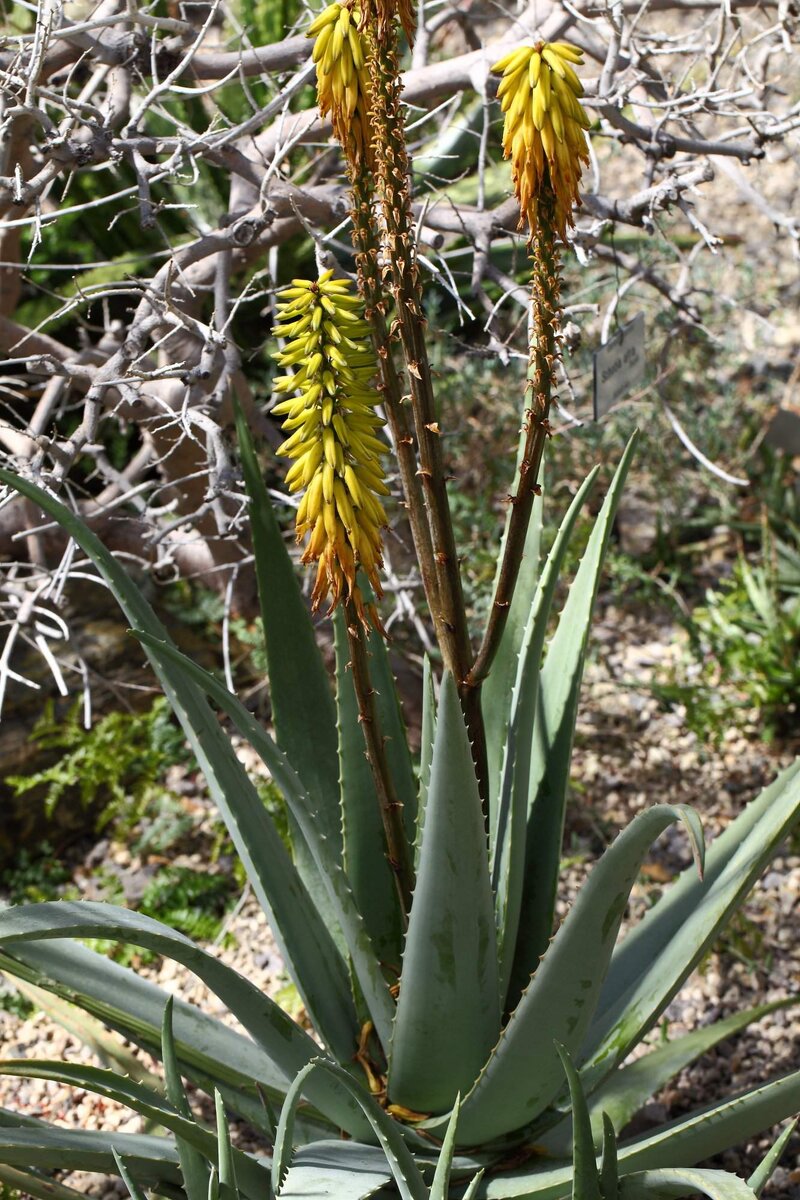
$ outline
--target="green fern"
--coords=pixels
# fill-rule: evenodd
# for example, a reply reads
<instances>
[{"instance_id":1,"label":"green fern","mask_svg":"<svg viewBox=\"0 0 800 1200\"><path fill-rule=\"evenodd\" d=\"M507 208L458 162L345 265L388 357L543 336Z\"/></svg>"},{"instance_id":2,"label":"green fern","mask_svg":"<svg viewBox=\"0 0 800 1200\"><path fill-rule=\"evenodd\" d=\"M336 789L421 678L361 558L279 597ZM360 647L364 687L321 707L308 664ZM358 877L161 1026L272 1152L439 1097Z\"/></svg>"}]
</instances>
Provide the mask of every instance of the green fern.
<instances>
[{"instance_id":1,"label":"green fern","mask_svg":"<svg viewBox=\"0 0 800 1200\"><path fill-rule=\"evenodd\" d=\"M170 721L165 700L159 697L146 713L113 712L103 717L88 732L79 720L80 701L76 701L64 717L57 716L52 701L48 701L43 714L33 731L32 738L41 749L63 751L55 763L29 775L8 776L6 781L17 797L37 788L45 788L44 811L49 818L65 795L76 796L84 809L103 803L97 825L101 829L122 812L139 815L151 789L162 776L166 766L180 759L182 740Z\"/></svg>"}]
</instances>

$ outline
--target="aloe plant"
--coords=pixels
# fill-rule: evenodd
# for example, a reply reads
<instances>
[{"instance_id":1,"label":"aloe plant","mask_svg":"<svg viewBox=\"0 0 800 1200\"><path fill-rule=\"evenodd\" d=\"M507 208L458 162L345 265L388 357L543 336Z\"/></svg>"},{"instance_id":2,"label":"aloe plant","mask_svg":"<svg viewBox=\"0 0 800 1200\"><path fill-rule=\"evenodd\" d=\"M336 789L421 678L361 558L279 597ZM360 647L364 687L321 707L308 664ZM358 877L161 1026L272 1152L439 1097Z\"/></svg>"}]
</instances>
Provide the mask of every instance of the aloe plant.
<instances>
[{"instance_id":1,"label":"aloe plant","mask_svg":"<svg viewBox=\"0 0 800 1200\"><path fill-rule=\"evenodd\" d=\"M314 1027L314 1038L245 977L165 925L125 909L89 902L24 905L0 911L0 971L79 1009L96 1045L98 1022L162 1060L165 1084L73 1063L0 1061L0 1072L41 1076L120 1101L145 1117L154 1131L138 1136L58 1128L23 1114L0 1111L0 1177L38 1197L74 1195L47 1175L58 1166L118 1172L135 1200L146 1189L191 1200L280 1197L360 1200L387 1188L404 1200L513 1200L634 1200L701 1193L719 1200L750 1200L762 1192L790 1133L786 1129L749 1182L694 1165L800 1108L800 1071L720 1102L641 1137L625 1136L631 1118L683 1065L778 1005L762 1006L698 1029L629 1062L800 817L800 763L784 772L706 850L699 818L689 806L658 803L644 809L605 851L558 929L556 905L572 746L591 617L612 525L636 441L625 448L556 623L554 607L578 519L598 480L597 468L579 489L543 561L541 467L553 391L560 301L559 255L588 151L576 47L560 43L522 47L497 63L514 183L530 232L533 331L517 473L483 638L475 654L465 614L427 352L399 101L398 20L411 38L414 14L409 0L335 0L311 24L320 104L342 146L351 187L357 288L330 269L315 280L294 280L281 296L276 413L285 419L288 488L302 493L296 515L303 562L316 566L312 603L333 603L336 665L333 687L242 416L236 424L259 587L275 736L221 682L181 653L120 564L68 508L29 479L0 470L1 480L64 527L117 598L184 730ZM378 610L385 483L380 405L389 425L439 658L425 667L419 769L412 758ZM171 958L199 976L246 1031L240 1034L81 944L92 937L127 942ZM683 826L695 860L637 926L619 938L630 892L652 843L674 823ZM290 854L224 729L249 742L286 799L292 846ZM271 1152L258 1157L235 1148L227 1126L230 1112L260 1130ZM213 1128L192 1114L183 1079L215 1099Z\"/></svg>"},{"instance_id":2,"label":"aloe plant","mask_svg":"<svg viewBox=\"0 0 800 1200\"><path fill-rule=\"evenodd\" d=\"M405 930L363 747L345 632L337 621L335 694L330 692L314 631L242 422L242 460L250 496L269 669L275 704L276 741L217 679L181 654L120 565L66 507L32 483L4 471L0 477L62 524L95 565L123 608L185 730L319 1036L316 1042L245 978L162 924L124 909L88 902L23 905L0 913L2 971L78 1007L163 1060L167 1088L78 1064L2 1062L1 1072L49 1077L126 1103L161 1129L141 1138L62 1129L6 1112L0 1124L0 1162L34 1195L45 1195L48 1169L56 1165L124 1172L130 1187L208 1195L209 1187L250 1197L272 1184L281 1195L307 1195L321 1186L345 1200L391 1185L414 1199L471 1186L478 1197L758 1195L760 1188L691 1165L783 1118L800 1104L800 1071L631 1140L623 1136L630 1118L669 1078L699 1054L777 1007L763 1006L700 1029L625 1064L743 899L800 814L800 768L789 768L705 850L698 817L687 807L659 803L641 812L604 853L551 941L571 748L592 606L615 511L634 448L630 444L611 482L549 645L546 635L575 524L598 478L595 470L576 496L542 565L526 560L494 667L512 688L484 691L491 788L487 826L458 689L445 672L436 703L430 672L425 681L422 764L415 775L383 637L372 631L368 641L382 727L391 739L392 770L416 873L413 899ZM169 956L194 971L236 1016L247 1035L233 1031L73 939L113 938ZM695 860L634 929L617 939L629 892L652 842L674 822L684 826ZM218 720L217 711L252 745L283 792L291 815L295 853L290 857ZM224 1111L244 1115L275 1147L271 1160L225 1149ZM181 1075L217 1097L221 1135L194 1118L180 1086ZM540 504L536 506L527 545L539 542Z\"/></svg>"}]
</instances>

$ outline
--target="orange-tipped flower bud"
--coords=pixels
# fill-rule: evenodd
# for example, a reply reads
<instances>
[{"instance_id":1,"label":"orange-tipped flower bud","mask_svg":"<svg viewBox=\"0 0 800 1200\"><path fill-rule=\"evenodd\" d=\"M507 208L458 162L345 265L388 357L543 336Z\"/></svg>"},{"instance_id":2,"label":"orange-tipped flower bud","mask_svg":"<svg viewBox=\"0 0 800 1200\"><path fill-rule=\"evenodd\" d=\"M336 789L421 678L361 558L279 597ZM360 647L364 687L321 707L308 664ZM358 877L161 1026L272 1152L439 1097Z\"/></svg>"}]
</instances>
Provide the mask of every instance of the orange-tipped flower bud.
<instances>
[{"instance_id":1,"label":"orange-tipped flower bud","mask_svg":"<svg viewBox=\"0 0 800 1200\"><path fill-rule=\"evenodd\" d=\"M359 160L370 155L371 132L369 120L370 100L370 83L366 63L365 35L362 29L362 10L354 0L335 0L316 17L307 30L307 36L315 38L312 57L316 64L318 102L321 115L330 115L335 136L351 159Z\"/></svg>"},{"instance_id":2,"label":"orange-tipped flower bud","mask_svg":"<svg viewBox=\"0 0 800 1200\"><path fill-rule=\"evenodd\" d=\"M580 101L584 91L572 64L582 64L582 52L570 43L539 43L532 47L523 46L505 56L492 67L493 72L503 74L497 93L505 116L503 139L504 155L512 159L512 177L522 216L533 230L537 220L537 203L543 184L548 181L555 198L555 222L558 233L566 241L566 227L573 224L572 207L580 203L579 184L583 164L589 161L585 132L591 124Z\"/></svg>"}]
</instances>

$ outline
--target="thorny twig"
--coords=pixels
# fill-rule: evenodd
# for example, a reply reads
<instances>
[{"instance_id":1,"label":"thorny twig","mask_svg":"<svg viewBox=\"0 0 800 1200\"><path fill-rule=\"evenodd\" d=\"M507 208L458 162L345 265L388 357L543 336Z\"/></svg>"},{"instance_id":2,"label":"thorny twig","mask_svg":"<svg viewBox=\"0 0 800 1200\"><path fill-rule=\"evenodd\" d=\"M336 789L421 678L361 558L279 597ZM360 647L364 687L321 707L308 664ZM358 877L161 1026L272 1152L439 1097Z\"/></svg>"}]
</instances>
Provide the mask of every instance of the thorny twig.
<instances>
[{"instance_id":1,"label":"thorny twig","mask_svg":"<svg viewBox=\"0 0 800 1200\"><path fill-rule=\"evenodd\" d=\"M259 433L274 444L275 431L253 396L264 384L255 344L237 345L239 317L264 306L275 282L263 268L281 266L281 247L307 227L325 231L344 268L347 238L333 240L347 215L346 187L324 123L302 98L310 72L308 41L292 32L279 45L235 47L226 0L213 0L202 22L102 0L73 19L48 0L28 29L0 41L0 441L16 466L53 488L65 488L78 461L90 465L88 490L79 507L115 548L160 568L219 577L222 594L247 548L239 543L242 501L225 435L234 390ZM796 156L800 115L787 71L800 17L795 3L743 0L604 0L517 5L507 12L488 0L422 4L423 23L403 89L418 153L414 176L419 264L459 296L459 311L484 314L489 350L505 361L520 354L512 339L527 302L515 203L497 195L491 174L498 157L492 62L513 44L537 37L574 39L588 54L586 107L595 120L593 176L573 240L581 259L607 266L615 295L628 286L683 322L699 323L702 304L694 273L703 257L644 242L646 254L607 237L617 229L660 234L670 210L705 253L716 249L721 231L696 202L716 176L724 176L741 202L772 224L795 254L800 246L800 219L777 201L758 162ZM18 610L63 557L64 545L51 526L32 527L30 507L15 503L0 509L0 552L11 561L4 583ZM68 239L107 225L121 253L64 254ZM111 426L133 432L133 453L123 468L113 462L103 441ZM52 305L31 306L42 278L66 283L75 278ZM466 203L447 181L475 174L474 204ZM116 235L123 220L140 224L143 250ZM405 589L395 618L421 621ZM234 116L226 99L237 80L244 100ZM519 257L517 274L499 257L511 247ZM90 278L86 257L106 274Z\"/></svg>"}]
</instances>

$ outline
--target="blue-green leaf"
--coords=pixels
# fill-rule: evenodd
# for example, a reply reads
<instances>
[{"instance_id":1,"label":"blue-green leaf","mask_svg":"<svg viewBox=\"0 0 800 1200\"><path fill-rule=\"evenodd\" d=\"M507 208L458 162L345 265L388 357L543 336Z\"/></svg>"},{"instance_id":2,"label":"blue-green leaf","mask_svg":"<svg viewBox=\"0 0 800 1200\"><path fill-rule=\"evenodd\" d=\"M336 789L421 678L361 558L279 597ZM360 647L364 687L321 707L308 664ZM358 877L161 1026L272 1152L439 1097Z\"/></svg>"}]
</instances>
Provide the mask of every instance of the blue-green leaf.
<instances>
[{"instance_id":1,"label":"blue-green leaf","mask_svg":"<svg viewBox=\"0 0 800 1200\"><path fill-rule=\"evenodd\" d=\"M430 1191L429 1200L449 1200L450 1179L455 1150L457 1129L460 1107L460 1097L456 1096L444 1139L440 1150Z\"/></svg>"},{"instance_id":2,"label":"blue-green leaf","mask_svg":"<svg viewBox=\"0 0 800 1200\"><path fill-rule=\"evenodd\" d=\"M402 804L404 826L409 845L413 843L417 821L417 787L407 734L407 726L403 713L396 680L393 674L387 642L379 632L370 627L366 636L371 682L375 692L375 704L385 746L388 765L398 801ZM366 579L361 574L360 585L365 602L375 600Z\"/></svg>"},{"instance_id":3,"label":"blue-green leaf","mask_svg":"<svg viewBox=\"0 0 800 1200\"><path fill-rule=\"evenodd\" d=\"M160 661L151 660L165 694L182 725L259 900L264 907L281 952L318 1031L337 1057L345 1058L352 1054L359 1031L345 964L324 921L314 906L265 808L201 692L179 672L164 669ZM8 471L0 470L0 480L38 505L66 530L94 563L133 626L168 644L169 636L145 599L112 555L74 513L37 486Z\"/></svg>"},{"instance_id":4,"label":"blue-green leaf","mask_svg":"<svg viewBox=\"0 0 800 1200\"><path fill-rule=\"evenodd\" d=\"M603 1134L602 1145L602 1158L600 1172L600 1184L603 1200L618 1200L619 1192L619 1177L616 1133L613 1124L607 1114L603 1112L602 1117Z\"/></svg>"},{"instance_id":5,"label":"blue-green leaf","mask_svg":"<svg viewBox=\"0 0 800 1200\"><path fill-rule=\"evenodd\" d=\"M743 1011L673 1039L643 1055L631 1063L616 1070L591 1094L589 1106L594 1137L598 1137L606 1117L617 1132L621 1132L642 1105L682 1069L717 1044L773 1011L800 1002L800 998L792 997ZM571 1135L571 1117L566 1117L563 1121L537 1138L537 1143L555 1157L568 1153Z\"/></svg>"},{"instance_id":6,"label":"blue-green leaf","mask_svg":"<svg viewBox=\"0 0 800 1200\"><path fill-rule=\"evenodd\" d=\"M317 805L319 824L333 851L341 852L336 716L329 676L315 638L313 625L299 586L297 575L278 525L262 475L245 417L237 406L236 430L245 482L250 501L249 510L270 683L270 697L277 740Z\"/></svg>"},{"instance_id":7,"label":"blue-green leaf","mask_svg":"<svg viewBox=\"0 0 800 1200\"><path fill-rule=\"evenodd\" d=\"M161 1026L167 993L153 983L79 943L65 941L15 944L13 957L0 953L0 969L48 990L83 1009L157 1058L161 1053ZM263 1127L263 1113L254 1091L256 1085L268 1097L281 1104L287 1085L285 1076L258 1045L198 1009L175 998L174 1002L175 1050L183 1073L208 1090L220 1085L235 1108L257 1127Z\"/></svg>"},{"instance_id":8,"label":"blue-green leaf","mask_svg":"<svg viewBox=\"0 0 800 1200\"><path fill-rule=\"evenodd\" d=\"M632 886L651 843L672 823L679 820L688 831L696 860L702 864L702 831L695 813L685 806L655 806L638 815L607 850L595 866L563 924L558 931L471 1093L463 1101L459 1133L465 1144L484 1142L530 1124L555 1097L562 1087L563 1073L554 1042L562 1042L572 1054L579 1048L594 1011Z\"/></svg>"},{"instance_id":9,"label":"blue-green leaf","mask_svg":"<svg viewBox=\"0 0 800 1200\"><path fill-rule=\"evenodd\" d=\"M422 689L422 709L420 747L420 764L418 801L414 839L414 861L415 871L418 869L422 830L424 823L424 813L427 800L436 723L436 705L433 676L430 659L426 653L424 659Z\"/></svg>"},{"instance_id":10,"label":"blue-green leaf","mask_svg":"<svg viewBox=\"0 0 800 1200\"><path fill-rule=\"evenodd\" d=\"M588 1107L578 1074L565 1047L557 1044L556 1048L567 1078L573 1116L573 1138L572 1153L573 1171L572 1200L606 1200L601 1198L600 1187Z\"/></svg>"},{"instance_id":11,"label":"blue-green leaf","mask_svg":"<svg viewBox=\"0 0 800 1200\"><path fill-rule=\"evenodd\" d=\"M140 1189L125 1165L124 1162L115 1149L112 1146L112 1151L117 1170L121 1178L128 1190L131 1200L147 1200L145 1193Z\"/></svg>"},{"instance_id":12,"label":"blue-green leaf","mask_svg":"<svg viewBox=\"0 0 800 1200\"><path fill-rule=\"evenodd\" d=\"M647 1170L693 1164L711 1157L786 1119L800 1109L800 1070L739 1095L696 1111L662 1126L653 1133L624 1143L619 1150L620 1167L627 1171L632 1169Z\"/></svg>"},{"instance_id":13,"label":"blue-green leaf","mask_svg":"<svg viewBox=\"0 0 800 1200\"><path fill-rule=\"evenodd\" d=\"M316 1072L321 1072L339 1083L361 1107L385 1156L402 1200L428 1200L426 1187L410 1150L404 1141L400 1126L381 1109L371 1095L337 1064L321 1058L310 1063L299 1072L289 1089L279 1123L273 1154L272 1183L276 1195L281 1194L291 1158L294 1118L297 1106L311 1076Z\"/></svg>"},{"instance_id":14,"label":"blue-green leaf","mask_svg":"<svg viewBox=\"0 0 800 1200\"><path fill-rule=\"evenodd\" d=\"M169 997L165 1006L162 1030L162 1060L164 1067L166 1094L173 1108L187 1121L194 1121L180 1075L173 1033L173 998ZM181 1169L187 1200L207 1200L209 1169L208 1160L189 1142L175 1131Z\"/></svg>"},{"instance_id":15,"label":"blue-green leaf","mask_svg":"<svg viewBox=\"0 0 800 1200\"><path fill-rule=\"evenodd\" d=\"M416 886L410 915L389 1064L389 1094L391 1102L422 1113L449 1111L458 1092L470 1088L499 1033L499 1006L495 928L484 821L468 736L455 684L447 672L442 684Z\"/></svg>"},{"instance_id":16,"label":"blue-green leaf","mask_svg":"<svg viewBox=\"0 0 800 1200\"><path fill-rule=\"evenodd\" d=\"M116 1171L115 1152L124 1159L129 1172L142 1184L170 1183L180 1185L181 1181L177 1151L171 1138L80 1130L51 1125L41 1122L38 1128L0 1128L0 1162L29 1169L72 1170L94 1171L112 1175Z\"/></svg>"},{"instance_id":17,"label":"blue-green leaf","mask_svg":"<svg viewBox=\"0 0 800 1200\"><path fill-rule=\"evenodd\" d=\"M747 1139L781 1121L800 1108L800 1071L660 1127L656 1132L621 1145L618 1149L619 1172L648 1171L693 1165ZM478 1190L479 1200L562 1200L569 1192L572 1167L563 1161L553 1164L534 1157L522 1168L514 1168L485 1177Z\"/></svg>"},{"instance_id":18,"label":"blue-green leaf","mask_svg":"<svg viewBox=\"0 0 800 1200\"><path fill-rule=\"evenodd\" d=\"M281 1188L280 1200L307 1200L311 1197L320 1197L326 1200L364 1200L387 1187L392 1182L392 1173L385 1155L379 1147L364 1146L356 1142L320 1140L302 1147L297 1151Z\"/></svg>"},{"instance_id":19,"label":"blue-green leaf","mask_svg":"<svg viewBox=\"0 0 800 1200\"><path fill-rule=\"evenodd\" d=\"M656 1170L634 1173L621 1179L619 1192L620 1200L666 1200L670 1197L696 1196L699 1192L711 1200L755 1200L755 1194L745 1182L730 1173L718 1170L681 1168Z\"/></svg>"},{"instance_id":20,"label":"blue-green leaf","mask_svg":"<svg viewBox=\"0 0 800 1200\"><path fill-rule=\"evenodd\" d=\"M135 632L155 660L172 665L205 691L228 716L268 767L283 793L315 862L317 869L342 932L372 1019L382 1041L388 1045L394 1013L394 1003L382 973L364 921L356 906L338 855L333 854L326 838L316 821L316 809L287 760L263 728L233 694L211 675L171 645L157 640L140 631ZM345 1058L352 1057L354 1046Z\"/></svg>"},{"instance_id":21,"label":"blue-green leaf","mask_svg":"<svg viewBox=\"0 0 800 1200\"><path fill-rule=\"evenodd\" d=\"M217 1168L218 1192L221 1200L235 1200L238 1194L236 1166L237 1161L241 1165L241 1152L235 1151L231 1143L230 1130L221 1094L216 1090L214 1094L215 1110L217 1128L218 1158ZM262 1178L262 1188L264 1182Z\"/></svg>"},{"instance_id":22,"label":"blue-green leaf","mask_svg":"<svg viewBox=\"0 0 800 1200\"><path fill-rule=\"evenodd\" d=\"M492 860L492 882L496 906L500 971L500 995L505 997L516 950L519 919L526 874L527 826L532 796L531 777L542 653L554 597L564 559L579 515L594 486L599 468L594 468L578 491L562 522L540 577L522 636L510 707L498 797L490 812L490 844Z\"/></svg>"},{"instance_id":23,"label":"blue-green leaf","mask_svg":"<svg viewBox=\"0 0 800 1200\"><path fill-rule=\"evenodd\" d=\"M758 1198L763 1190L769 1182L798 1123L797 1117L786 1125L748 1180L748 1184Z\"/></svg>"},{"instance_id":24,"label":"blue-green leaf","mask_svg":"<svg viewBox=\"0 0 800 1200\"><path fill-rule=\"evenodd\" d=\"M196 947L189 939L148 917L118 907L86 901L62 901L12 907L0 912L0 944L6 948L39 940L61 938L108 938L142 946L179 962L197 975L222 1000L259 1045L263 1047L287 1078L292 1078L301 1067L319 1055L318 1045L294 1023L283 1010L253 984L220 961ZM364 1131L362 1118L349 1096L333 1086L328 1078L322 1077L309 1088L312 1100L346 1129L358 1136Z\"/></svg>"},{"instance_id":25,"label":"blue-green leaf","mask_svg":"<svg viewBox=\"0 0 800 1200\"><path fill-rule=\"evenodd\" d=\"M636 433L629 442L616 471L571 588L541 671L530 778L530 802L527 833L525 884L520 907L519 934L506 1007L513 1007L546 948L552 931L573 740L591 618L612 525L636 445Z\"/></svg>"},{"instance_id":26,"label":"blue-green leaf","mask_svg":"<svg viewBox=\"0 0 800 1200\"><path fill-rule=\"evenodd\" d=\"M22 1170L5 1165L0 1165L0 1183L15 1194L19 1194L39 1200L85 1200L85 1194L75 1189L60 1183L43 1173Z\"/></svg>"},{"instance_id":27,"label":"blue-green leaf","mask_svg":"<svg viewBox=\"0 0 800 1200\"><path fill-rule=\"evenodd\" d=\"M654 1023L743 900L785 837L800 818L800 761L789 768L731 823L710 847L702 884L687 869L625 938L613 956L594 1022L587 1034L582 1053L590 1090L627 1055Z\"/></svg>"}]
</instances>

